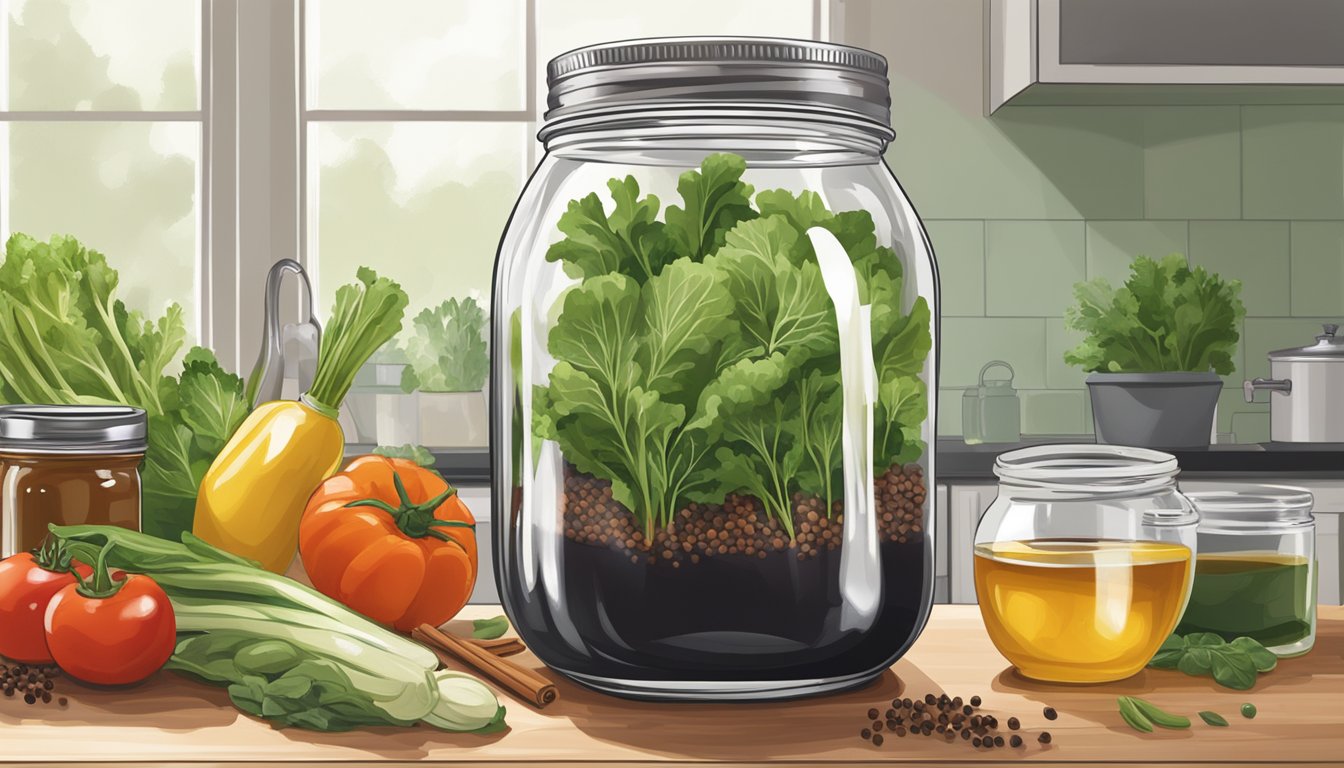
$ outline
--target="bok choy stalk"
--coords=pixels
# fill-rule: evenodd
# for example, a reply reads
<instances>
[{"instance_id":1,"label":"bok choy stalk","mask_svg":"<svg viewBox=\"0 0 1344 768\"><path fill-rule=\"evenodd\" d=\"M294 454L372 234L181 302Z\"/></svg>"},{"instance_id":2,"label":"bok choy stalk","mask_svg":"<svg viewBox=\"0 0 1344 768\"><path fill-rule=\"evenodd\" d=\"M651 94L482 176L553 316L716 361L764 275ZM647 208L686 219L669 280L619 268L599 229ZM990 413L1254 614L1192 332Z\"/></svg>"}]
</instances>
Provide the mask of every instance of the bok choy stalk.
<instances>
[{"instance_id":1,"label":"bok choy stalk","mask_svg":"<svg viewBox=\"0 0 1344 768\"><path fill-rule=\"evenodd\" d=\"M107 557L109 566L152 577L173 601L179 643L166 667L226 687L234 704L245 712L283 725L327 731L345 730L366 725L411 725L419 721L445 730L472 731L501 726L504 712L493 692L468 674L437 670L437 658L425 647L390 631L313 590L214 547L187 533L178 544L112 526L51 526L52 535L67 542L77 559L92 561L99 550L114 544Z\"/></svg>"}]
</instances>

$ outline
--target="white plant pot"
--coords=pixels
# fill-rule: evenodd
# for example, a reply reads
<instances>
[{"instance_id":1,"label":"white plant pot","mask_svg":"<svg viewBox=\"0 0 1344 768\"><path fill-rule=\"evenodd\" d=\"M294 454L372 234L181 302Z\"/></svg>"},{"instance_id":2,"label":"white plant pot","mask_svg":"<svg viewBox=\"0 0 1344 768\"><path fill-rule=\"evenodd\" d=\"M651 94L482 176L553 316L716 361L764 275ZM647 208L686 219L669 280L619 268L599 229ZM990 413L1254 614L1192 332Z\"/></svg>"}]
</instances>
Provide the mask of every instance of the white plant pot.
<instances>
[{"instance_id":1,"label":"white plant pot","mask_svg":"<svg viewBox=\"0 0 1344 768\"><path fill-rule=\"evenodd\" d=\"M486 396L483 391L444 393L418 392L419 428L419 443L429 448L461 448L484 447L488 445L488 416Z\"/></svg>"}]
</instances>

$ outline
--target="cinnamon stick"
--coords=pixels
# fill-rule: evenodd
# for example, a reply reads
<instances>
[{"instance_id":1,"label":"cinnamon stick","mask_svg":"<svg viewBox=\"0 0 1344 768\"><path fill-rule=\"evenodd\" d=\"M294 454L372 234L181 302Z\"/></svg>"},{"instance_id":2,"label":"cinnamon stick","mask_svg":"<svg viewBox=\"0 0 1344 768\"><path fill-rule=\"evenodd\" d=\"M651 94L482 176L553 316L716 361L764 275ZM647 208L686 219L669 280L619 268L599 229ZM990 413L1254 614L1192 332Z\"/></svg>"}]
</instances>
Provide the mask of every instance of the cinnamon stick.
<instances>
[{"instance_id":1,"label":"cinnamon stick","mask_svg":"<svg viewBox=\"0 0 1344 768\"><path fill-rule=\"evenodd\" d=\"M553 683L532 670L500 657L481 647L441 631L425 623L412 632L412 637L427 645L442 661L463 663L528 702L539 708L549 705L557 699L558 693Z\"/></svg>"},{"instance_id":2,"label":"cinnamon stick","mask_svg":"<svg viewBox=\"0 0 1344 768\"><path fill-rule=\"evenodd\" d=\"M527 650L520 639L500 637L492 639L470 638L464 638L465 641L482 648L498 656L510 656Z\"/></svg>"}]
</instances>

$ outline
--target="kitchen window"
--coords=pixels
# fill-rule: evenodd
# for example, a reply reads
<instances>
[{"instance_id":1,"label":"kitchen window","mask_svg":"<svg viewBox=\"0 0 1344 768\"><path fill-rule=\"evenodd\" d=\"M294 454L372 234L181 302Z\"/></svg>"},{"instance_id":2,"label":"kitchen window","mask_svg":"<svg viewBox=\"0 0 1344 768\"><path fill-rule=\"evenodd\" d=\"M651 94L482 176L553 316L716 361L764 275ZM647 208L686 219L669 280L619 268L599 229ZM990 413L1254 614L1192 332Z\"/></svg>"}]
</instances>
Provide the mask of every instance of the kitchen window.
<instances>
[{"instance_id":1,"label":"kitchen window","mask_svg":"<svg viewBox=\"0 0 1344 768\"><path fill-rule=\"evenodd\" d=\"M0 0L0 67L0 232L26 231L40 238L67 232L106 255L121 274L120 296L130 305L159 313L171 301L184 306L193 342L212 347L226 366L247 374L259 350L262 289L270 263L295 256L312 275L320 317L329 309L335 290L365 264L402 283L412 299L401 343L413 333L411 317L448 299L475 299L487 314L495 248L514 201L541 152L534 136L545 108L545 61L566 50L593 42L659 35L742 34L826 39L829 0L692 0L635 6L614 0L43 0ZM377 432L349 437L371 442ZM472 446L478 465L485 449Z\"/></svg>"}]
</instances>

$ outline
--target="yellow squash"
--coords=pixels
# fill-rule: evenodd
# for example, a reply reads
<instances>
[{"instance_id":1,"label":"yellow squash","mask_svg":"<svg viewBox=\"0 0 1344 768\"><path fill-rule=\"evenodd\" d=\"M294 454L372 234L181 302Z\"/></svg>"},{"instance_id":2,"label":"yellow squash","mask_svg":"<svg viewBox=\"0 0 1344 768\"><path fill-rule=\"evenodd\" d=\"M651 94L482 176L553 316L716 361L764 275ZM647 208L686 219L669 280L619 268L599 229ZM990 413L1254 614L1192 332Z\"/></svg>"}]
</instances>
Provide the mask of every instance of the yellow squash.
<instances>
[{"instance_id":1,"label":"yellow squash","mask_svg":"<svg viewBox=\"0 0 1344 768\"><path fill-rule=\"evenodd\" d=\"M260 405L240 426L207 471L197 497L193 526L193 534L231 553L257 561L269 571L284 572L297 552L298 529L306 503L318 485L341 467L345 441L338 422L339 408L357 372L376 350L398 333L408 300L400 286L365 269L359 269L359 283L343 286L336 293L335 305L320 344L318 361L312 388L298 402L280 401Z\"/></svg>"},{"instance_id":2,"label":"yellow squash","mask_svg":"<svg viewBox=\"0 0 1344 768\"><path fill-rule=\"evenodd\" d=\"M344 453L343 431L335 418L304 402L277 401L263 404L250 414L208 470L198 495L193 531L197 536L222 549L258 561L264 568L278 573L286 570L295 555L299 523L306 503L315 488L339 469Z\"/></svg>"}]
</instances>

